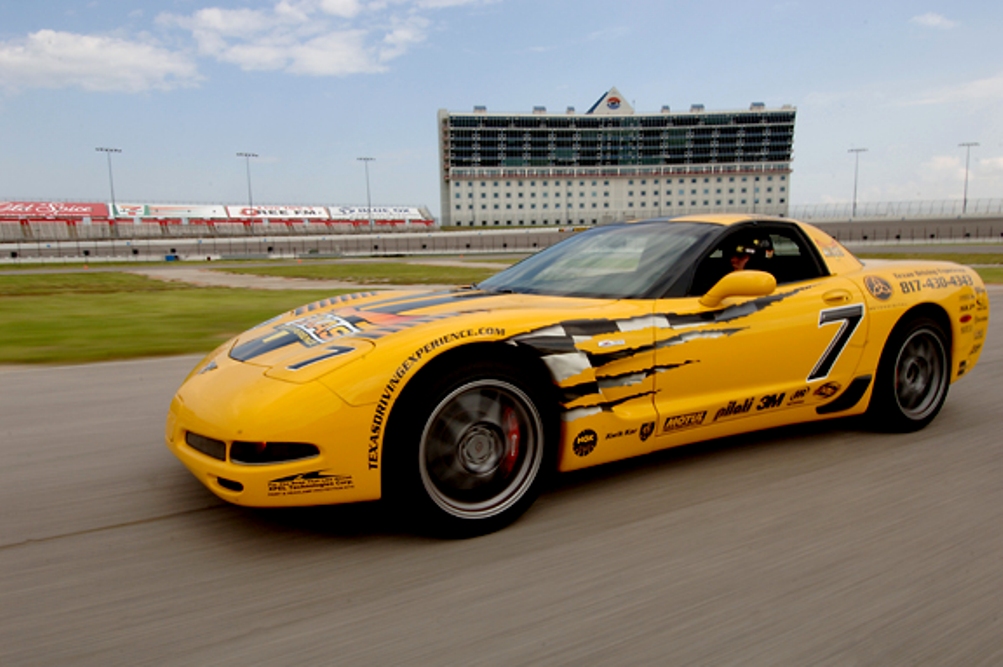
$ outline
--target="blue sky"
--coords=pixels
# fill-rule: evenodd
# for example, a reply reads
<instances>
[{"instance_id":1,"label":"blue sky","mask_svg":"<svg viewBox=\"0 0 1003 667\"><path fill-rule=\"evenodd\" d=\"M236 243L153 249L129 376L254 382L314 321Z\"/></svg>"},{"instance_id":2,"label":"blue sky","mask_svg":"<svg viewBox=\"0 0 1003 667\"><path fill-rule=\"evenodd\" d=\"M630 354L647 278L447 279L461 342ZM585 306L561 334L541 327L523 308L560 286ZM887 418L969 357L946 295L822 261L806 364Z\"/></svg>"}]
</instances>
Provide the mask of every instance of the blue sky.
<instances>
[{"instance_id":1,"label":"blue sky","mask_svg":"<svg viewBox=\"0 0 1003 667\"><path fill-rule=\"evenodd\" d=\"M425 204L438 214L436 110L467 111L480 104L497 111L586 109L613 85L640 111L686 110L695 102L711 110L747 108L752 101L798 107L791 198L794 205L850 201L855 157L847 149L861 147L858 202L961 199L965 169L963 142L980 142L971 152L969 198L1003 198L1003 23L1003 2L978 2L640 1L556 0L94 0L82 2L2 0L0 7L0 199L109 200L107 162L96 146L122 148L112 159L117 201L242 203L247 197L244 164L236 152L252 151L251 174L255 202L278 204L364 204L365 175L357 156L374 156L370 169L373 204Z\"/></svg>"}]
</instances>

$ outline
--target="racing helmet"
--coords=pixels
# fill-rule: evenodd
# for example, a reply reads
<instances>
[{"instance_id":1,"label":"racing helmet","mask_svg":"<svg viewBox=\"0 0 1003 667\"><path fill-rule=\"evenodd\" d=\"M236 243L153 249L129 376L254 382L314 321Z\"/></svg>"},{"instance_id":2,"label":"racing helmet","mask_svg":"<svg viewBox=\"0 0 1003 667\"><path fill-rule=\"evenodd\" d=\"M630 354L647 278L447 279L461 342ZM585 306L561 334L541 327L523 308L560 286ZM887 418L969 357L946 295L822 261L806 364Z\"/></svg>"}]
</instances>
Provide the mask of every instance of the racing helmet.
<instances>
[{"instance_id":1,"label":"racing helmet","mask_svg":"<svg viewBox=\"0 0 1003 667\"><path fill-rule=\"evenodd\" d=\"M739 241L732 250L731 256L747 255L751 257L765 258L767 259L773 257L773 248L772 243L769 238L750 238Z\"/></svg>"}]
</instances>

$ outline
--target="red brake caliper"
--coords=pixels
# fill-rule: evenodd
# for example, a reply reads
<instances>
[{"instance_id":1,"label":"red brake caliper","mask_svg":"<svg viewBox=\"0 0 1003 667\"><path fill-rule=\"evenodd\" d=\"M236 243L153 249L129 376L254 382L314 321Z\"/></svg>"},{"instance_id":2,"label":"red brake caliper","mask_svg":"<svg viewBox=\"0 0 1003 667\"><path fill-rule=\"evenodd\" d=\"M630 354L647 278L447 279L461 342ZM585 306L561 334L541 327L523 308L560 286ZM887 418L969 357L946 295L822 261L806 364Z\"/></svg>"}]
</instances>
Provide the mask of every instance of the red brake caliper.
<instances>
[{"instance_id":1,"label":"red brake caliper","mask_svg":"<svg viewBox=\"0 0 1003 667\"><path fill-rule=\"evenodd\" d=\"M506 407L503 413L503 423L506 440L506 452L500 466L503 472L506 474L510 473L517 461L521 444L521 438L519 426L514 409Z\"/></svg>"}]
</instances>

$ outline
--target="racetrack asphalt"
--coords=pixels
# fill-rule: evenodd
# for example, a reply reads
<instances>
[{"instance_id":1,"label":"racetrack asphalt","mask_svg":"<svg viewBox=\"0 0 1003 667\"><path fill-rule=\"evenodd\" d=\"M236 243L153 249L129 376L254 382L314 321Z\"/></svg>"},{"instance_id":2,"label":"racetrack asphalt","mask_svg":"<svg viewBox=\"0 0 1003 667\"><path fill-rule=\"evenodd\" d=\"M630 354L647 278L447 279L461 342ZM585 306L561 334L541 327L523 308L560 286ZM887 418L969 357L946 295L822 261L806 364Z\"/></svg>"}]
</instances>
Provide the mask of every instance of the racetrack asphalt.
<instances>
[{"instance_id":1,"label":"racetrack asphalt","mask_svg":"<svg viewBox=\"0 0 1003 667\"><path fill-rule=\"evenodd\" d=\"M1003 439L999 437L1000 389L1003 384L1003 328L996 317L978 367L952 387L945 409L929 428L911 435L876 435L844 421L782 429L688 447L562 477L520 521L499 533L463 542L419 538L397 528L378 504L311 510L256 511L226 505L207 492L166 450L161 432L169 399L196 356L63 367L0 368L0 665L382 664L960 665L1003 665ZM1000 304L1003 288L991 287L991 298Z\"/></svg>"}]
</instances>

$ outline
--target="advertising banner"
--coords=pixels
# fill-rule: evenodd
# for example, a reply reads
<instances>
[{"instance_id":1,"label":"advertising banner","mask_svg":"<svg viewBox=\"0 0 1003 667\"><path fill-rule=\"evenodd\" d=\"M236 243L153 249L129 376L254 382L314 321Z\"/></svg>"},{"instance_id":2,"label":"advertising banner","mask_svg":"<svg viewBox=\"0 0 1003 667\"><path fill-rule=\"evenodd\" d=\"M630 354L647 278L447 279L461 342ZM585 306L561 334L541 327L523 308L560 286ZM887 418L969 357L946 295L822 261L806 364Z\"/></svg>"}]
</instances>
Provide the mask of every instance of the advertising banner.
<instances>
[{"instance_id":1,"label":"advertising banner","mask_svg":"<svg viewBox=\"0 0 1003 667\"><path fill-rule=\"evenodd\" d=\"M373 221L382 220L419 220L423 217L418 207L381 207L373 206L372 211ZM369 220L369 209L363 205L358 207L328 207L331 220Z\"/></svg>"},{"instance_id":2,"label":"advertising banner","mask_svg":"<svg viewBox=\"0 0 1003 667\"><path fill-rule=\"evenodd\" d=\"M115 210L118 217L140 218L188 218L211 219L227 219L226 207L209 205L161 204L143 204L127 203L115 205Z\"/></svg>"},{"instance_id":3,"label":"advertising banner","mask_svg":"<svg viewBox=\"0 0 1003 667\"><path fill-rule=\"evenodd\" d=\"M109 208L105 203L48 202L30 202L0 201L0 218L8 219L13 218L83 218L87 217L104 218L108 216Z\"/></svg>"},{"instance_id":4,"label":"advertising banner","mask_svg":"<svg viewBox=\"0 0 1003 667\"><path fill-rule=\"evenodd\" d=\"M226 213L230 218L251 219L311 219L324 220L328 219L328 213L324 207L303 206L226 206Z\"/></svg>"}]
</instances>

